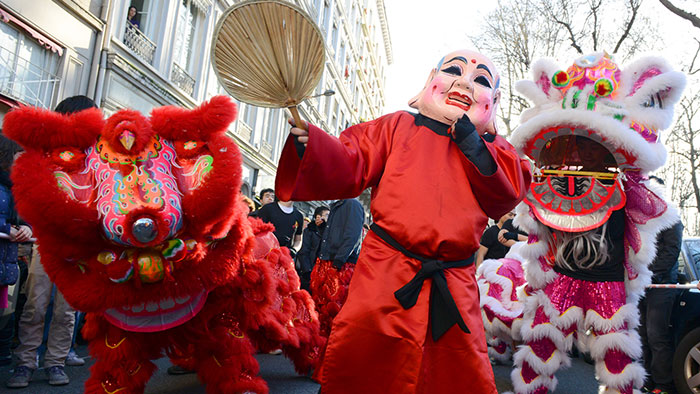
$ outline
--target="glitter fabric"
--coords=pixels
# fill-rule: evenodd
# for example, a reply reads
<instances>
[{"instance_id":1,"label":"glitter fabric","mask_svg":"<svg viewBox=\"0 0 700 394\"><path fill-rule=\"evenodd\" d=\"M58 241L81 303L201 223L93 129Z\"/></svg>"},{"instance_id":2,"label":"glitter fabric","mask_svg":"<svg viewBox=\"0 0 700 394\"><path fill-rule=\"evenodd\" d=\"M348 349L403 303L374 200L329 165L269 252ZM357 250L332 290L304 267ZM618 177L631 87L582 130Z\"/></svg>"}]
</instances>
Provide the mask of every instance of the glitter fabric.
<instances>
[{"instance_id":1,"label":"glitter fabric","mask_svg":"<svg viewBox=\"0 0 700 394\"><path fill-rule=\"evenodd\" d=\"M523 378L523 380L527 383L529 383L539 376L527 362L524 362L522 368L521 374Z\"/></svg>"},{"instance_id":2,"label":"glitter fabric","mask_svg":"<svg viewBox=\"0 0 700 394\"><path fill-rule=\"evenodd\" d=\"M633 95L644 83L648 78L662 74L661 70L655 67L654 67L645 71L637 80L634 84L633 87L628 95L629 96Z\"/></svg>"},{"instance_id":3,"label":"glitter fabric","mask_svg":"<svg viewBox=\"0 0 700 394\"><path fill-rule=\"evenodd\" d=\"M504 354L506 352L507 348L507 344L504 342L500 342L496 345L491 347L500 354Z\"/></svg>"},{"instance_id":4,"label":"glitter fabric","mask_svg":"<svg viewBox=\"0 0 700 394\"><path fill-rule=\"evenodd\" d=\"M582 309L584 314L590 310L597 312L603 319L609 319L625 304L626 296L624 282L592 282L575 279L561 274L558 279L549 284L544 290L551 302L552 306L558 310L562 314L570 308L574 307L578 307Z\"/></svg>"},{"instance_id":5,"label":"glitter fabric","mask_svg":"<svg viewBox=\"0 0 700 394\"><path fill-rule=\"evenodd\" d=\"M499 298L503 291L503 287L497 283L490 283L489 285L489 289L487 293L487 295L495 298Z\"/></svg>"},{"instance_id":6,"label":"glitter fabric","mask_svg":"<svg viewBox=\"0 0 700 394\"><path fill-rule=\"evenodd\" d=\"M614 374L618 374L623 372L624 368L632 362L631 358L626 354L619 350L615 349L611 349L606 352L604 359L606 368L610 372Z\"/></svg>"},{"instance_id":7,"label":"glitter fabric","mask_svg":"<svg viewBox=\"0 0 700 394\"><path fill-rule=\"evenodd\" d=\"M536 355L546 363L556 349L555 344L551 340L547 338L543 338L538 340L528 343L528 345L532 350L535 355Z\"/></svg>"}]
</instances>

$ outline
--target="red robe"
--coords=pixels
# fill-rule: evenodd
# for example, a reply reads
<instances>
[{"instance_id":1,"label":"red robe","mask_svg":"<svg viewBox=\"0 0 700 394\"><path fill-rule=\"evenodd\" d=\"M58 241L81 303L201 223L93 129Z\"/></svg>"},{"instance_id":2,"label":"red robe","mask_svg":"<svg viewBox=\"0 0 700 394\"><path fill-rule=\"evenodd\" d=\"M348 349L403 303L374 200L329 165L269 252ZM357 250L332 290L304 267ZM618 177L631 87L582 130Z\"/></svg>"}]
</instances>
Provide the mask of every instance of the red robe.
<instances>
[{"instance_id":1,"label":"red robe","mask_svg":"<svg viewBox=\"0 0 700 394\"><path fill-rule=\"evenodd\" d=\"M397 112L348 128L337 139L310 124L309 141L301 160L298 155L292 135L288 138L280 159L276 181L276 193L283 200L310 200L352 198L372 186L371 210L374 221L406 249L418 255L449 261L465 259L476 251L488 217L499 218L514 207L524 196L530 181L529 166L502 137L481 138L498 168L489 176L483 175L446 133L447 127L429 119L430 127L409 112ZM474 265L445 270L448 286L471 333L467 335L455 324L435 343L429 333L429 300L431 280L425 281L416 305L405 310L394 296L394 292L410 281L421 267L421 262L407 257L370 232L364 241L345 304L334 320L320 376L323 394L369 393L496 393L493 373L488 357L480 310Z\"/></svg>"}]
</instances>

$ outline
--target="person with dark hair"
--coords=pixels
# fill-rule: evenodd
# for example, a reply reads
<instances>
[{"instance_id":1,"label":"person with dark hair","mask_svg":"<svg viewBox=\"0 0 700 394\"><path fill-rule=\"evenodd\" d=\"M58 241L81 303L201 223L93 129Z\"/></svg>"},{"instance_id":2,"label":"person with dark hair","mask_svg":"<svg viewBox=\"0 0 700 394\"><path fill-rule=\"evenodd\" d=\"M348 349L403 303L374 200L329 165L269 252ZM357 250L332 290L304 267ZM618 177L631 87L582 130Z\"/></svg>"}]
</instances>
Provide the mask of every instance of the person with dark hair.
<instances>
[{"instance_id":1,"label":"person with dark hair","mask_svg":"<svg viewBox=\"0 0 700 394\"><path fill-rule=\"evenodd\" d=\"M313 215L313 219L303 232L302 245L297 255L298 269L302 289L309 291L310 277L320 250L321 242L328 218L330 210L328 206L321 206L316 208Z\"/></svg>"},{"instance_id":2,"label":"person with dark hair","mask_svg":"<svg viewBox=\"0 0 700 394\"><path fill-rule=\"evenodd\" d=\"M38 366L37 351L42 343L45 319L53 288L53 284L43 268L40 257L35 245L27 281L27 300L20 318L19 329L19 338L20 344L14 352L18 360L18 364L6 385L11 388L20 388L28 386L34 371ZM70 381L64 370L65 363L71 349L76 315L75 311L65 300L62 294L56 289L53 305L53 311L44 358L44 369L48 376L50 385L65 385ZM80 95L66 98L56 106L55 111L62 114L70 114L97 107L93 100L85 96Z\"/></svg>"},{"instance_id":3,"label":"person with dark hair","mask_svg":"<svg viewBox=\"0 0 700 394\"><path fill-rule=\"evenodd\" d=\"M32 235L32 231L30 227L20 220L14 206L14 201L11 191L10 169L15 158L21 151L20 145L0 134L0 232L8 238L0 237L0 288L0 310L4 311L0 315L0 365L11 364L11 342L14 335L15 320L13 310L7 310L10 306L8 302L8 291L10 286L16 284L20 279L20 268L18 264L18 243L28 241Z\"/></svg>"},{"instance_id":4,"label":"person with dark hair","mask_svg":"<svg viewBox=\"0 0 700 394\"><path fill-rule=\"evenodd\" d=\"M260 192L259 197L261 207L266 205L275 201L275 196L274 189L269 188L265 188Z\"/></svg>"},{"instance_id":5,"label":"person with dark hair","mask_svg":"<svg viewBox=\"0 0 700 394\"><path fill-rule=\"evenodd\" d=\"M140 29L140 18L139 18L137 9L135 6L131 5L128 10L127 17L127 22L131 24L134 28Z\"/></svg>"}]
</instances>

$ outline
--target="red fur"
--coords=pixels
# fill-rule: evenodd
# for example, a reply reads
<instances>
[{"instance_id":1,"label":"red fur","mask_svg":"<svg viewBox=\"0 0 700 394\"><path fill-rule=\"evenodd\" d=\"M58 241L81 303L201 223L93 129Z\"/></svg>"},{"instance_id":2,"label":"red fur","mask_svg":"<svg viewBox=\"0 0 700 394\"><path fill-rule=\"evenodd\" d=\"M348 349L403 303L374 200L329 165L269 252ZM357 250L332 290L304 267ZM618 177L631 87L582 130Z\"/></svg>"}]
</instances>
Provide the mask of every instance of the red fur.
<instances>
[{"instance_id":1,"label":"red fur","mask_svg":"<svg viewBox=\"0 0 700 394\"><path fill-rule=\"evenodd\" d=\"M354 265L346 263L340 271L333 267L331 261L323 260L318 260L311 274L310 286L319 316L321 327L321 334L325 337L329 336L333 319L339 312L347 297L348 289L351 278L354 271Z\"/></svg>"},{"instance_id":2,"label":"red fur","mask_svg":"<svg viewBox=\"0 0 700 394\"><path fill-rule=\"evenodd\" d=\"M171 106L156 108L151 113L151 123L156 133L167 139L184 141L197 140L208 140L217 135L223 135L229 124L236 118L237 112L236 106L231 99L225 96L214 96L210 101L191 111L179 107Z\"/></svg>"},{"instance_id":3,"label":"red fur","mask_svg":"<svg viewBox=\"0 0 700 394\"><path fill-rule=\"evenodd\" d=\"M240 203L241 159L237 146L223 133L236 114L231 99L218 97L192 111L171 107L154 110L150 120L133 111L120 111L105 122L95 116L100 111L86 111L70 116L59 116L48 111L23 108L5 118L5 128L26 147L27 153L18 160L13 170L18 210L33 226L45 270L72 306L89 313L83 334L89 341L90 352L96 360L85 388L86 393L96 393L122 388L121 393L141 393L156 367L151 361L167 354L177 363L195 369L210 393L267 392L267 386L258 374L255 350L281 348L294 362L298 371L305 372L315 366L324 340L319 334L319 322L308 293L299 290L299 281L287 248L280 248L271 232L273 226L247 218L248 208ZM119 259L125 251L157 253L162 237L148 244L118 245L104 239L101 218L96 206L97 190L80 190L74 199L58 186L56 175L66 175L80 186L99 187L100 181L81 161L67 163L59 156L63 149L75 149L79 154L96 143L100 129L103 137L116 152L127 154L118 139L123 129L133 130L137 139L131 151L138 153L140 145L148 142L153 134L176 147L177 160L196 160L197 155L211 155L213 165L196 189L181 189L182 227L175 237L197 242L182 260L175 262L167 280L155 283L140 283L137 275L123 283L114 283L111 279L121 278L129 267L125 259ZM208 292L205 304L197 315L176 327L152 333L130 332L112 325L103 316L107 309L199 294L203 289ZM171 230L157 209L137 207L126 213L124 228L129 229L135 218L147 216L155 219L161 235ZM183 143L192 140L203 142L199 149L180 157L179 152L185 150ZM113 251L118 259L106 265L97 260L102 251ZM174 166L172 181L178 184L187 179L180 166ZM44 136L41 124L52 132ZM113 189L103 188L99 193L110 193Z\"/></svg>"},{"instance_id":4,"label":"red fur","mask_svg":"<svg viewBox=\"0 0 700 394\"><path fill-rule=\"evenodd\" d=\"M27 151L36 149L41 150L47 150L58 147L74 147L83 149L93 144L104 124L102 112L98 109L93 108L67 115L33 107L24 106L9 112L5 117L3 123L3 134L16 141Z\"/></svg>"}]
</instances>

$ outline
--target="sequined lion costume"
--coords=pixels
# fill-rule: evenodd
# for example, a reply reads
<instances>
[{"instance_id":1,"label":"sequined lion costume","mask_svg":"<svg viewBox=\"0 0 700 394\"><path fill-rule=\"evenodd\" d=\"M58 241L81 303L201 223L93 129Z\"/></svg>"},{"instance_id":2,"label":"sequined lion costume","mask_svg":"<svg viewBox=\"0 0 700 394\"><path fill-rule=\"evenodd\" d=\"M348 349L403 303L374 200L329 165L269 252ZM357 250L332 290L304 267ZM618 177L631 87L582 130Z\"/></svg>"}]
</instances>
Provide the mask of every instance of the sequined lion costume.
<instances>
[{"instance_id":1,"label":"sequined lion costume","mask_svg":"<svg viewBox=\"0 0 700 394\"><path fill-rule=\"evenodd\" d=\"M504 316L515 324L494 326L515 329L512 336L523 343L513 357L515 366L511 376L515 393L539 394L554 390L557 383L554 373L562 366L570 364L567 353L576 339L578 349L589 352L594 361L601 393L634 393L643 385L645 370L636 360L641 358L642 348L636 329L639 323L637 303L651 277L648 267L655 255L657 233L678 221L678 210L664 199L662 190L648 181L648 173L663 166L667 153L659 138L659 131L669 127L673 117L673 106L679 99L685 83L684 74L675 71L661 58L647 56L621 69L606 53L595 53L577 59L565 72L552 61L542 60L532 64L533 80L519 81L515 87L535 105L521 114L521 124L510 140L521 153L535 162L534 178L526 198L516 209L515 224L528 233L528 240L517 252L524 271L525 283L518 287L517 269L502 269L509 260L484 262L482 279L488 284L511 283L503 292L492 291L491 301L518 299L515 303L499 305L516 316ZM490 325L500 318L492 313ZM518 317L518 301L523 312Z\"/></svg>"},{"instance_id":2,"label":"sequined lion costume","mask_svg":"<svg viewBox=\"0 0 700 394\"><path fill-rule=\"evenodd\" d=\"M324 341L319 335L319 323L309 294L299 290L299 281L287 250L279 247L269 225L247 218L248 208L243 205L239 191L241 182L241 158L238 148L224 132L235 117L236 108L229 98L218 96L192 110L173 107L155 108L148 118L133 110L120 110L106 120L98 108L65 115L30 107L14 110L5 117L3 132L26 149L13 168L14 189L20 214L33 225L45 269L72 306L88 313L83 335L89 342L89 351L96 360L85 386L86 393L141 393L157 366L150 361L167 355L177 364L195 370L210 393L268 393L267 384L258 375L259 367L253 356L257 350L282 349L302 374L313 368Z\"/></svg>"}]
</instances>

